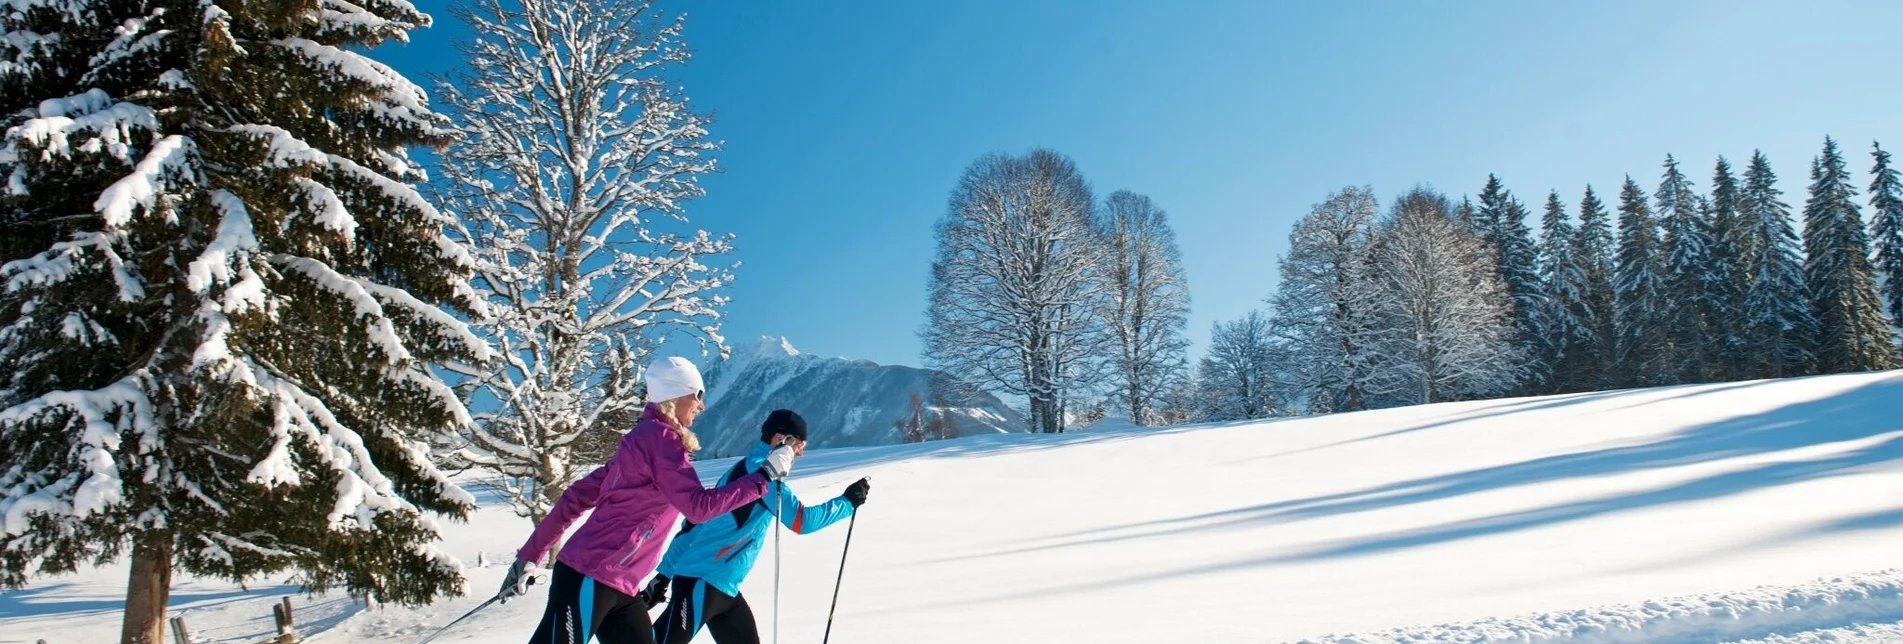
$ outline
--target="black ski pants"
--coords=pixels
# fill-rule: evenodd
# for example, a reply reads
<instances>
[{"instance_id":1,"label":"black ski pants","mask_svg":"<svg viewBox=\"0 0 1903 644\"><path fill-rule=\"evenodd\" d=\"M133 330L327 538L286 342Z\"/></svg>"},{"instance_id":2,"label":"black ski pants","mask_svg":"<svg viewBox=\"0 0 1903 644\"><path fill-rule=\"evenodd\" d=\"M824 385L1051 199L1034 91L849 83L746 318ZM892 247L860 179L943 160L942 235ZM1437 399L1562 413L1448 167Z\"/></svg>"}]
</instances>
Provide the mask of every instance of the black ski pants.
<instances>
[{"instance_id":1,"label":"black ski pants","mask_svg":"<svg viewBox=\"0 0 1903 644\"><path fill-rule=\"evenodd\" d=\"M589 578L563 563L557 562L553 572L547 608L530 644L586 644L593 638L604 644L654 644L654 633L648 613L649 607L642 601Z\"/></svg>"},{"instance_id":2,"label":"black ski pants","mask_svg":"<svg viewBox=\"0 0 1903 644\"><path fill-rule=\"evenodd\" d=\"M692 640L703 625L709 630L717 644L761 644L754 616L744 597L740 595L730 596L698 579L687 577L674 577L669 588L670 601L655 626L654 641L658 644L686 644Z\"/></svg>"}]
</instances>

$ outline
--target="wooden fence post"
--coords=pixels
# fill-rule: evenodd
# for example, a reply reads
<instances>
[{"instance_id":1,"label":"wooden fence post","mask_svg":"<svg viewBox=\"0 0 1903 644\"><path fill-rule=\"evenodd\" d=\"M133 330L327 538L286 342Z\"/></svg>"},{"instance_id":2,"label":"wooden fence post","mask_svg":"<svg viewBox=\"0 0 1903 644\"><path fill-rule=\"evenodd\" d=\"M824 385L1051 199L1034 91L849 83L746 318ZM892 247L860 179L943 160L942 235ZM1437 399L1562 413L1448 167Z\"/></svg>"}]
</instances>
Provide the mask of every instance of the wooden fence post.
<instances>
[{"instance_id":1,"label":"wooden fence post","mask_svg":"<svg viewBox=\"0 0 1903 644\"><path fill-rule=\"evenodd\" d=\"M294 620L290 599L286 596L282 598L280 603L273 605L273 611L278 631L277 637L272 640L272 644L296 644L297 639L295 631Z\"/></svg>"},{"instance_id":2,"label":"wooden fence post","mask_svg":"<svg viewBox=\"0 0 1903 644\"><path fill-rule=\"evenodd\" d=\"M188 629L182 616L172 617L170 621L172 629L174 640L176 644L191 644L191 637Z\"/></svg>"}]
</instances>

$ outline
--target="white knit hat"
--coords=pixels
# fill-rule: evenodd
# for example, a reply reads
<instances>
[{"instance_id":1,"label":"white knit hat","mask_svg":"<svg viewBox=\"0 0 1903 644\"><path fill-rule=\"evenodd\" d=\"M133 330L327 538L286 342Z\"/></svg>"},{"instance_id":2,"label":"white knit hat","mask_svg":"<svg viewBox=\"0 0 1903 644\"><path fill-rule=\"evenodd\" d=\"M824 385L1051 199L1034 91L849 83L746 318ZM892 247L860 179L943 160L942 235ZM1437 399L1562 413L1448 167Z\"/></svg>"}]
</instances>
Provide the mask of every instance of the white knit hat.
<instances>
[{"instance_id":1,"label":"white knit hat","mask_svg":"<svg viewBox=\"0 0 1903 644\"><path fill-rule=\"evenodd\" d=\"M647 368L644 378L647 389L647 402L655 403L673 399L703 391L704 387L701 375L694 364L682 357L667 357L658 359Z\"/></svg>"}]
</instances>

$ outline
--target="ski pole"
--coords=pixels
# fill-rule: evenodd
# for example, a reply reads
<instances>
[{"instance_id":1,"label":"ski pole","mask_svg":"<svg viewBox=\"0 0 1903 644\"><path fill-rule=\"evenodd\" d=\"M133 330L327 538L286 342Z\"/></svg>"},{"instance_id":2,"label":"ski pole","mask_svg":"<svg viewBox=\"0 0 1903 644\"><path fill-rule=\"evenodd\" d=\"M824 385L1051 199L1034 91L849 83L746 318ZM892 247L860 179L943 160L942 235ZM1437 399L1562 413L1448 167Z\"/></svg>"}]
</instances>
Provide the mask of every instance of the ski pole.
<instances>
[{"instance_id":1,"label":"ski pole","mask_svg":"<svg viewBox=\"0 0 1903 644\"><path fill-rule=\"evenodd\" d=\"M834 593L822 644L829 642L830 630L834 619L840 587L843 581L843 574L847 556L849 552L853 529L856 525L857 508L849 519L849 525L844 548L842 554L840 567Z\"/></svg>"},{"instance_id":2,"label":"ski pole","mask_svg":"<svg viewBox=\"0 0 1903 644\"><path fill-rule=\"evenodd\" d=\"M443 634L458 624L493 604L503 600L503 594L498 594L441 628L422 640L417 644L427 644ZM535 576L530 576L526 581L527 585L531 586L535 585Z\"/></svg>"},{"instance_id":3,"label":"ski pole","mask_svg":"<svg viewBox=\"0 0 1903 644\"><path fill-rule=\"evenodd\" d=\"M780 632L779 623L779 610L781 590L781 547L780 549L782 518L778 513L783 510L780 495L783 487L776 481L775 494L774 540L775 560L774 601L773 640L774 644L779 644L779 636Z\"/></svg>"}]
</instances>

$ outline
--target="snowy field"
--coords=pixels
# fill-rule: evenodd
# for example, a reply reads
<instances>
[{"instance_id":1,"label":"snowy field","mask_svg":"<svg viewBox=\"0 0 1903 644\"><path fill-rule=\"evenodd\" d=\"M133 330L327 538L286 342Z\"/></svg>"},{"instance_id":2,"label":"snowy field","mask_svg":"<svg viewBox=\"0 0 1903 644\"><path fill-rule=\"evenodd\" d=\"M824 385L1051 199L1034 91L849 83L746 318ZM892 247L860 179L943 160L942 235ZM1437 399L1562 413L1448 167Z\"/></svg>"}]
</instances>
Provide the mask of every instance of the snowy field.
<instances>
[{"instance_id":1,"label":"snowy field","mask_svg":"<svg viewBox=\"0 0 1903 644\"><path fill-rule=\"evenodd\" d=\"M809 500L831 497L859 475L873 475L874 491L856 527L832 640L844 644L1011 642L1903 642L1903 372L1882 373L1449 404L1281 421L1144 430L1103 428L1057 436L986 436L919 445L816 451L801 459L792 486ZM422 609L366 608L339 597L293 598L307 641L412 643L480 602L499 583L505 557L529 534L526 522L488 499L469 524L454 526L446 547L473 568L484 552L493 564L470 570L472 595ZM115 642L126 569L114 567L37 582L23 591L0 594L0 642ZM820 641L846 530L844 522L819 534L785 538L779 640L799 644ZM201 642L256 644L270 632L270 603L296 590L262 578L248 588L183 579L172 602ZM527 640L546 598L539 586L529 598L490 608L438 641L516 644ZM772 544L744 589L773 642ZM711 476L727 466L713 460L702 467Z\"/></svg>"}]
</instances>

